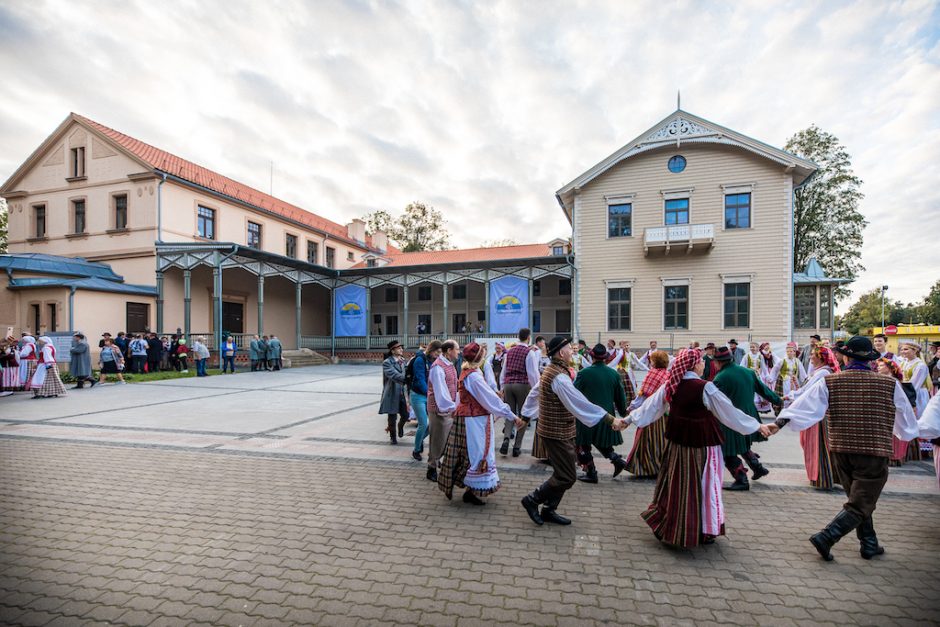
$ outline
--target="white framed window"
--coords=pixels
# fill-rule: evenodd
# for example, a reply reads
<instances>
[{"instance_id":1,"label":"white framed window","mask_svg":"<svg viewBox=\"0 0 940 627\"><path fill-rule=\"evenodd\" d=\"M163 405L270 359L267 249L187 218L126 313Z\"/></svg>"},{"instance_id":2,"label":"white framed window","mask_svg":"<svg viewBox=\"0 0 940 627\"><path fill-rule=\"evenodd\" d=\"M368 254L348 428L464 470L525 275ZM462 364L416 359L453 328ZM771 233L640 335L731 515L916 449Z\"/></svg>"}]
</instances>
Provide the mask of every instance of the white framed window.
<instances>
[{"instance_id":1,"label":"white framed window","mask_svg":"<svg viewBox=\"0 0 940 627\"><path fill-rule=\"evenodd\" d=\"M607 331L632 331L632 313L633 291L635 279L618 279L616 280L605 280L605 287L607 302Z\"/></svg>"},{"instance_id":2,"label":"white framed window","mask_svg":"<svg viewBox=\"0 0 940 627\"><path fill-rule=\"evenodd\" d=\"M663 294L662 307L663 331L689 330L691 326L690 294L691 278L663 278L662 282Z\"/></svg>"}]
</instances>

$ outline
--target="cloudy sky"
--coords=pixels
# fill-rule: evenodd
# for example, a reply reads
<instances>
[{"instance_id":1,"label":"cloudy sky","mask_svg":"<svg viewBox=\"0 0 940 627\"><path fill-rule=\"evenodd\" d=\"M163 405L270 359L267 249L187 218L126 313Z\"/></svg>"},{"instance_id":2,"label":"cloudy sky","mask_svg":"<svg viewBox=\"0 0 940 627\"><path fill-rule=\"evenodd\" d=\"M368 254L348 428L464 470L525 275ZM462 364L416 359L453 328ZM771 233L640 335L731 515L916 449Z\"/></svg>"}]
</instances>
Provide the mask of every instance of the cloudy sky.
<instances>
[{"instance_id":1,"label":"cloudy sky","mask_svg":"<svg viewBox=\"0 0 940 627\"><path fill-rule=\"evenodd\" d=\"M0 179L6 179L71 110L266 191L274 161L274 194L341 223L379 208L397 211L414 199L428 202L444 213L455 243L464 247L507 236L521 242L544 241L570 233L553 192L675 109L678 88L686 110L776 146L812 122L837 135L848 148L866 195L861 208L869 222L863 260L867 270L854 285L856 293L884 283L896 299L917 300L940 275L937 257L940 218L940 2L735 1L719 3L617 0L609 2L284 1L252 2L60 2L5 0L0 1L0 47L4 92L0 105Z\"/></svg>"}]
</instances>

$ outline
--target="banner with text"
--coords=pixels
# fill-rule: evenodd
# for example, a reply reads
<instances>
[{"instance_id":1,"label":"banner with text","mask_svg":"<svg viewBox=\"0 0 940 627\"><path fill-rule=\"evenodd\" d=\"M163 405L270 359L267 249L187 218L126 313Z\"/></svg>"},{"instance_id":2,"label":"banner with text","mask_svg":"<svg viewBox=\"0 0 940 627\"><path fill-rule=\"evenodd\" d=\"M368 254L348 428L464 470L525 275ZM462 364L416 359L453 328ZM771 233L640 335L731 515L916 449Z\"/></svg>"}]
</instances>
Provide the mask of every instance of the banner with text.
<instances>
[{"instance_id":1,"label":"banner with text","mask_svg":"<svg viewBox=\"0 0 940 627\"><path fill-rule=\"evenodd\" d=\"M334 328L336 337L367 336L367 307L366 288L358 285L346 285L334 290Z\"/></svg>"},{"instance_id":2,"label":"banner with text","mask_svg":"<svg viewBox=\"0 0 940 627\"><path fill-rule=\"evenodd\" d=\"M505 333L515 335L520 328L529 326L529 288L527 279L511 276L506 276L490 282L490 305L489 318L490 322L488 332L492 334Z\"/></svg>"}]
</instances>

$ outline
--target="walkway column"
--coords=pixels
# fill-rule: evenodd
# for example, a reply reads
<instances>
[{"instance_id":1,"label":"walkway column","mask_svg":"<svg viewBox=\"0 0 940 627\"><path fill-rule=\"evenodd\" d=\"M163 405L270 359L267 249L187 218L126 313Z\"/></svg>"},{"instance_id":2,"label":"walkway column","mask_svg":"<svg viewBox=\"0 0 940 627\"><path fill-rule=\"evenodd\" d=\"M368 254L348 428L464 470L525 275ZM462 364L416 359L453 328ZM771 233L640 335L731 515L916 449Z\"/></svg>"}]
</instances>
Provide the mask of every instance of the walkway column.
<instances>
[{"instance_id":1,"label":"walkway column","mask_svg":"<svg viewBox=\"0 0 940 627\"><path fill-rule=\"evenodd\" d=\"M370 338L371 340L370 329L372 321L371 300L371 294L372 290L368 283L365 288L366 298L366 313L365 311L366 319L366 350L371 349L371 345Z\"/></svg>"},{"instance_id":2,"label":"walkway column","mask_svg":"<svg viewBox=\"0 0 940 627\"><path fill-rule=\"evenodd\" d=\"M298 349L301 349L302 337L302 321L301 317L302 299L302 283L298 280L295 286L295 322L296 344Z\"/></svg>"},{"instance_id":3,"label":"walkway column","mask_svg":"<svg viewBox=\"0 0 940 627\"><path fill-rule=\"evenodd\" d=\"M191 270L187 269L183 271L184 285L184 329L183 327L184 336L187 340L188 343L191 329Z\"/></svg>"},{"instance_id":4,"label":"walkway column","mask_svg":"<svg viewBox=\"0 0 940 627\"><path fill-rule=\"evenodd\" d=\"M444 320L443 325L443 331L445 339L451 333L447 331L449 327L448 303L449 293L448 295L449 287L445 276L445 280L442 285L443 297L443 316Z\"/></svg>"},{"instance_id":5,"label":"walkway column","mask_svg":"<svg viewBox=\"0 0 940 627\"><path fill-rule=\"evenodd\" d=\"M264 334L263 314L264 304L264 274L258 274L258 292L257 296L258 304L258 330L257 332L259 336L263 336Z\"/></svg>"},{"instance_id":6,"label":"walkway column","mask_svg":"<svg viewBox=\"0 0 940 627\"><path fill-rule=\"evenodd\" d=\"M222 331L222 272L218 256L216 254L216 265L213 266L213 314L214 340L215 348L218 353L218 365L221 366L222 361L221 357Z\"/></svg>"},{"instance_id":7,"label":"walkway column","mask_svg":"<svg viewBox=\"0 0 940 627\"><path fill-rule=\"evenodd\" d=\"M533 329L534 319L534 283L530 276L528 280L528 285L529 305L528 326L531 331Z\"/></svg>"},{"instance_id":8,"label":"walkway column","mask_svg":"<svg viewBox=\"0 0 940 627\"><path fill-rule=\"evenodd\" d=\"M156 278L157 295L156 302L156 332L159 336L163 334L164 316L164 273L161 271L156 271Z\"/></svg>"},{"instance_id":9,"label":"walkway column","mask_svg":"<svg viewBox=\"0 0 940 627\"><path fill-rule=\"evenodd\" d=\"M409 288L407 282L407 276L404 277L405 283L403 287L403 330L405 337L405 344L408 345L409 323ZM420 345L420 337L418 342Z\"/></svg>"},{"instance_id":10,"label":"walkway column","mask_svg":"<svg viewBox=\"0 0 940 627\"><path fill-rule=\"evenodd\" d=\"M329 299L330 325L331 347L331 357L335 357L336 352L335 317L335 279L329 290Z\"/></svg>"},{"instance_id":11,"label":"walkway column","mask_svg":"<svg viewBox=\"0 0 940 627\"><path fill-rule=\"evenodd\" d=\"M490 309L489 305L490 295L490 283L488 279L483 281L484 289L484 315L485 319L484 326L484 333L490 333Z\"/></svg>"}]
</instances>

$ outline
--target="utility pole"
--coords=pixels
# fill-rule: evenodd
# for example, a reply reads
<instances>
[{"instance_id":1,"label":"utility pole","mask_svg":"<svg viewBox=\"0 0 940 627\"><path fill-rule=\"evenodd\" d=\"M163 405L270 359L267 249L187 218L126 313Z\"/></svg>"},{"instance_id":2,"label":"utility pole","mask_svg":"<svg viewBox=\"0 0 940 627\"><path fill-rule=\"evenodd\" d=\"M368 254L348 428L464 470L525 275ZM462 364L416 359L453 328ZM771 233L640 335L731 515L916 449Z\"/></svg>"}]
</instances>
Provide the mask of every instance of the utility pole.
<instances>
[{"instance_id":1,"label":"utility pole","mask_svg":"<svg viewBox=\"0 0 940 627\"><path fill-rule=\"evenodd\" d=\"M882 332L884 332L885 324L885 293L889 286L887 285L882 285L881 293L882 299L882 313L881 317L882 321Z\"/></svg>"}]
</instances>

